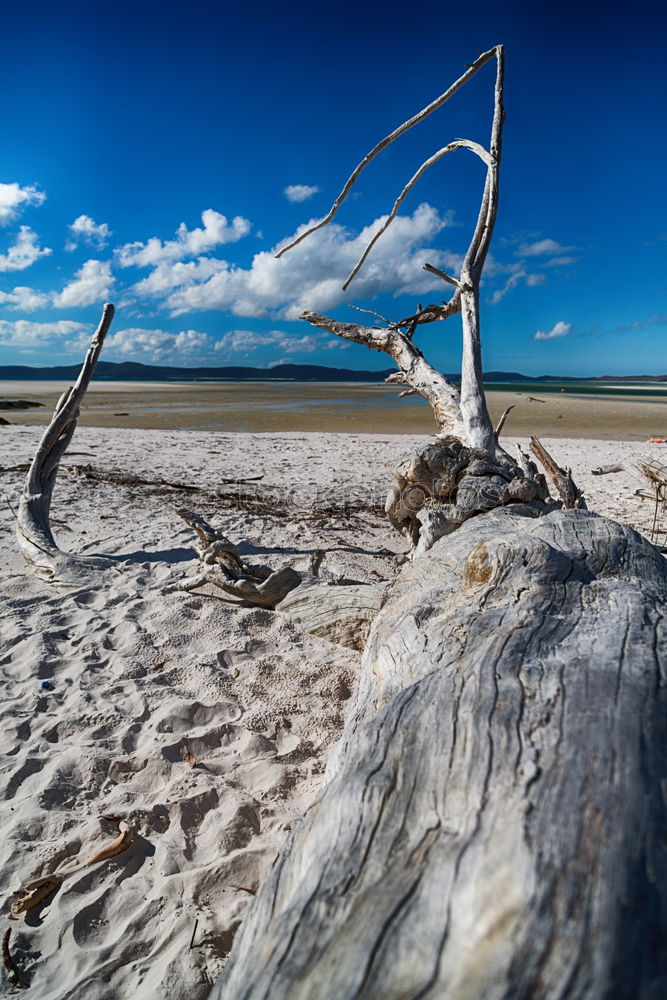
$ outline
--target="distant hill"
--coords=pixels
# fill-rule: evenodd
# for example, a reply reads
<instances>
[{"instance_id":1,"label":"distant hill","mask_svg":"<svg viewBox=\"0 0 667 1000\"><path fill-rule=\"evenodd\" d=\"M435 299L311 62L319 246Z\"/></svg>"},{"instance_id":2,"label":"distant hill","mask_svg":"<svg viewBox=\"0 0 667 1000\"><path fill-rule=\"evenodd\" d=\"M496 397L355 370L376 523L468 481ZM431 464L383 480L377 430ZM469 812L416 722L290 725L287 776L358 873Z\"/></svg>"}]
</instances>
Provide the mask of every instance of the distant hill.
<instances>
[{"instance_id":1,"label":"distant hill","mask_svg":"<svg viewBox=\"0 0 667 1000\"><path fill-rule=\"evenodd\" d=\"M313 365L282 364L266 369L242 366L188 368L141 364L137 362L98 362L94 380L141 381L212 381L227 380L252 381L279 380L345 382L382 382L395 368L378 371L364 371ZM580 377L550 375L530 376L515 372L492 371L484 373L485 382L610 382L614 383L631 382L667 383L667 375L655 375ZM0 380L70 380L76 378L80 369L79 365L43 367L0 365ZM445 377L458 382L461 375L449 373Z\"/></svg>"}]
</instances>

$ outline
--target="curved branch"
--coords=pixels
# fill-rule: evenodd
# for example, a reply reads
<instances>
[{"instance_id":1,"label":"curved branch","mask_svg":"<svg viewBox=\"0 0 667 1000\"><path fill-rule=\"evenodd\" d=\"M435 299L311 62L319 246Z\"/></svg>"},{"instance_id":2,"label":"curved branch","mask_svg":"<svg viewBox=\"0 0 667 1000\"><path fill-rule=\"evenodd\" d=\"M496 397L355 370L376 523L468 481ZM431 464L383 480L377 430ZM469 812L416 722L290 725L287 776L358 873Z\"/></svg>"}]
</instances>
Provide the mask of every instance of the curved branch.
<instances>
[{"instance_id":1,"label":"curved branch","mask_svg":"<svg viewBox=\"0 0 667 1000\"><path fill-rule=\"evenodd\" d=\"M88 387L114 314L114 306L108 302L104 307L99 325L93 336L77 380L61 397L56 406L53 417L39 444L27 475L20 501L16 528L17 540L20 551L37 576L50 582L71 583L83 568L94 569L105 568L112 564L108 559L78 556L65 553L59 549L52 533L49 521L50 507L59 463L72 438L79 416L79 408Z\"/></svg>"},{"instance_id":2,"label":"curved branch","mask_svg":"<svg viewBox=\"0 0 667 1000\"><path fill-rule=\"evenodd\" d=\"M414 126L418 124L443 105L470 79L490 60L497 55L497 46L480 55L469 67L465 73L440 96L410 119L404 123L383 139L362 159L348 179L340 194L334 202L328 214L319 222L305 231L301 235L275 254L277 259L301 242L314 232L328 224L333 218L361 172L377 155L398 138Z\"/></svg>"},{"instance_id":3,"label":"curved branch","mask_svg":"<svg viewBox=\"0 0 667 1000\"><path fill-rule=\"evenodd\" d=\"M371 250L379 238L386 230L396 216L399 207L407 195L427 170L431 166L450 153L459 149L467 149L479 156L489 169L493 166L493 161L488 151L478 143L468 140L455 140L435 153L422 164L405 186L397 198L390 213L385 221L372 238L342 287L343 291L347 289L367 258ZM453 283L453 279L445 279Z\"/></svg>"},{"instance_id":4,"label":"curved branch","mask_svg":"<svg viewBox=\"0 0 667 1000\"><path fill-rule=\"evenodd\" d=\"M430 365L410 338L396 329L381 329L340 322L317 313L305 312L299 317L317 327L349 341L364 345L370 349L382 351L390 355L396 363L402 374L400 382L411 387L428 401L433 410L439 433L461 437L463 432L458 390Z\"/></svg>"}]
</instances>

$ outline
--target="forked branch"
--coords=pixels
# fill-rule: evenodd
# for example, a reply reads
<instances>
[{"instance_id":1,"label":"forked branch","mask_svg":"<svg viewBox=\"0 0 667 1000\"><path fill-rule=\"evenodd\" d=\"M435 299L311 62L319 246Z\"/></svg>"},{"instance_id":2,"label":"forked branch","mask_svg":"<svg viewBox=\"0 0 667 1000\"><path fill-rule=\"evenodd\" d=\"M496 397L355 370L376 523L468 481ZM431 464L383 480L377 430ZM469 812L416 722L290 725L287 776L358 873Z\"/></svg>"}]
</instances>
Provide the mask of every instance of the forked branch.
<instances>
[{"instance_id":1,"label":"forked branch","mask_svg":"<svg viewBox=\"0 0 667 1000\"><path fill-rule=\"evenodd\" d=\"M455 139L429 157L404 186L387 217L369 242L343 286L344 291L360 270L377 241L396 217L400 205L428 168L453 151L464 148L476 154L486 166L487 172L478 220L458 278L428 263L424 268L456 288L455 296L443 306L431 306L385 331L374 330L343 324L314 313L304 313L301 318L346 339L389 353L405 373L408 384L427 399L434 408L439 427L469 446L483 451L490 458L496 454L496 439L486 403L483 386L479 309L479 286L497 215L499 166L502 145L504 70L504 47L497 46L479 57L457 81L441 97L399 127L369 152L351 175L327 216L278 252L279 256L331 221L362 170L378 153L443 104L489 60L495 58L497 64L493 121L489 149L468 139ZM460 311L462 315L463 344L460 394L419 355L420 363L415 367L414 358L406 349L419 326L427 322L443 319Z\"/></svg>"}]
</instances>

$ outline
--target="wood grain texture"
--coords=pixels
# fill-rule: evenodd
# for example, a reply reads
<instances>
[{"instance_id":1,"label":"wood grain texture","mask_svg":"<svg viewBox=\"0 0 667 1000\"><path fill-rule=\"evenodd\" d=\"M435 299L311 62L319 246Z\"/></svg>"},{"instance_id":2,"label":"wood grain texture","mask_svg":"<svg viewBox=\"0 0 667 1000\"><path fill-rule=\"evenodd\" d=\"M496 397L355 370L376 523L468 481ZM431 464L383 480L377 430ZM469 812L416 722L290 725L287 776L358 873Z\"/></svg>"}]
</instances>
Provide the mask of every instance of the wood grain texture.
<instances>
[{"instance_id":1,"label":"wood grain texture","mask_svg":"<svg viewBox=\"0 0 667 1000\"><path fill-rule=\"evenodd\" d=\"M667 628L667 574L661 554L631 529L580 510L562 510L531 521L501 510L474 518L402 570L372 628L358 686L324 792L295 829L242 926L226 968L211 995L214 1000L399 1000L455 998L459 1000L591 1000L632 997L654 1000L667 995L667 855L665 851L667 766Z\"/></svg>"}]
</instances>

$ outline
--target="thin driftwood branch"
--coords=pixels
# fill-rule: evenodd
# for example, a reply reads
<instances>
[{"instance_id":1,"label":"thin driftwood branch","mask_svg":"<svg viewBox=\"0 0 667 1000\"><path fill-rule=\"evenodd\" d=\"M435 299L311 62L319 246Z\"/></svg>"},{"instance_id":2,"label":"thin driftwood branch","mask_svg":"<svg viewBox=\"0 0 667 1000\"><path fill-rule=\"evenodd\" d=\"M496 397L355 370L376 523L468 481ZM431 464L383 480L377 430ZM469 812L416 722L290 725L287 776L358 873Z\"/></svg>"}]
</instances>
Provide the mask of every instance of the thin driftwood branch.
<instances>
[{"instance_id":1,"label":"thin driftwood branch","mask_svg":"<svg viewBox=\"0 0 667 1000\"><path fill-rule=\"evenodd\" d=\"M478 143L463 139L459 139L452 142L438 151L426 160L419 168L405 186L397 198L389 214L386 219L373 236L341 288L346 290L360 269L378 240L387 229L396 216L401 203L427 170L445 156L459 149L467 149L475 153L490 168L492 164L489 152ZM449 279L453 284L455 279Z\"/></svg>"},{"instance_id":2,"label":"thin driftwood branch","mask_svg":"<svg viewBox=\"0 0 667 1000\"><path fill-rule=\"evenodd\" d=\"M443 270L427 262L423 265L422 269L439 277L443 280L459 289L461 288L461 284L460 280L450 275Z\"/></svg>"},{"instance_id":3,"label":"thin driftwood branch","mask_svg":"<svg viewBox=\"0 0 667 1000\"><path fill-rule=\"evenodd\" d=\"M99 325L93 336L77 380L63 395L57 403L52 420L41 439L27 475L18 510L16 532L19 549L29 565L38 577L52 583L75 583L87 570L107 568L111 561L99 558L71 555L60 550L54 538L50 525L50 509L59 463L73 436L79 416L79 409L93 374L114 314L114 306L108 302L104 307Z\"/></svg>"},{"instance_id":4,"label":"thin driftwood branch","mask_svg":"<svg viewBox=\"0 0 667 1000\"><path fill-rule=\"evenodd\" d=\"M497 442L503 428L507 418L512 409L514 409L517 404L512 404L505 409L502 414L499 420L494 432L495 439Z\"/></svg>"},{"instance_id":5,"label":"thin driftwood branch","mask_svg":"<svg viewBox=\"0 0 667 1000\"><path fill-rule=\"evenodd\" d=\"M564 508L575 509L587 509L585 501L581 492L574 482L571 475L570 470L562 470L541 443L537 437L531 437L530 446L531 451L541 464L554 485L563 502Z\"/></svg>"},{"instance_id":6,"label":"thin driftwood branch","mask_svg":"<svg viewBox=\"0 0 667 1000\"><path fill-rule=\"evenodd\" d=\"M441 107L482 68L485 64L496 56L498 48L493 48L479 56L455 82L445 92L410 119L406 121L383 139L362 159L348 179L339 195L333 204L328 214L316 224L305 231L298 237L278 252L275 257L279 257L300 243L314 232L328 224L333 218L362 171L375 157L394 141Z\"/></svg>"}]
</instances>

